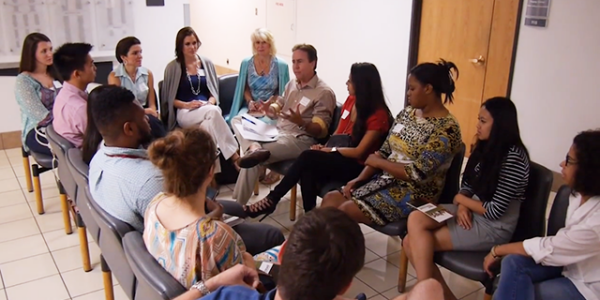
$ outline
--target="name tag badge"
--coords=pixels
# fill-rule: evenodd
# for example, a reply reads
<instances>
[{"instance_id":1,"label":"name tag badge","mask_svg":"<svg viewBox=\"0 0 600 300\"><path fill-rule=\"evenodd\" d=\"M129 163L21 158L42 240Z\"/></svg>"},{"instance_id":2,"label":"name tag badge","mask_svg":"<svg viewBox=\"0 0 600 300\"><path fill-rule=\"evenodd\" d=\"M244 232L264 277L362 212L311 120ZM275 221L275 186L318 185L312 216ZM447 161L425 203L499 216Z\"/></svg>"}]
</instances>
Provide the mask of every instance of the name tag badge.
<instances>
[{"instance_id":1,"label":"name tag badge","mask_svg":"<svg viewBox=\"0 0 600 300\"><path fill-rule=\"evenodd\" d=\"M348 110L344 110L342 114L341 118L345 120L348 116L350 113Z\"/></svg>"},{"instance_id":2,"label":"name tag badge","mask_svg":"<svg viewBox=\"0 0 600 300\"><path fill-rule=\"evenodd\" d=\"M402 124L396 124L393 129L392 132L398 134L399 134L404 127L404 125Z\"/></svg>"},{"instance_id":3,"label":"name tag badge","mask_svg":"<svg viewBox=\"0 0 600 300\"><path fill-rule=\"evenodd\" d=\"M62 85L59 81L55 80L54 82L53 80L53 85L55 89L58 89L62 87Z\"/></svg>"},{"instance_id":4,"label":"name tag badge","mask_svg":"<svg viewBox=\"0 0 600 300\"><path fill-rule=\"evenodd\" d=\"M310 99L309 99L306 97L302 97L302 99L300 101L300 105L302 105L304 107L308 106L309 102L310 104Z\"/></svg>"},{"instance_id":5,"label":"name tag badge","mask_svg":"<svg viewBox=\"0 0 600 300\"><path fill-rule=\"evenodd\" d=\"M205 76L205 71L204 69L201 69L197 70L198 74L197 75L201 76Z\"/></svg>"}]
</instances>

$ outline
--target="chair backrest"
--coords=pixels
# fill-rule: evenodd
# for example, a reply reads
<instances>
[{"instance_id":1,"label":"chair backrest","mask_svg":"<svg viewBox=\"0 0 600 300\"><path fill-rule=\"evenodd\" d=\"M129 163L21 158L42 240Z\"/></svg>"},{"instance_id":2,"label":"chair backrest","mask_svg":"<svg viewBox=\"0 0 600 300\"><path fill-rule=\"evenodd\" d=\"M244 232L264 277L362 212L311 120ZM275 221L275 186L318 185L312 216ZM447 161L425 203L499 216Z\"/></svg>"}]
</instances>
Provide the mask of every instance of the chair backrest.
<instances>
[{"instance_id":1,"label":"chair backrest","mask_svg":"<svg viewBox=\"0 0 600 300\"><path fill-rule=\"evenodd\" d=\"M223 116L230 113L235 91L238 78L238 74L228 74L219 77L219 107L221 108Z\"/></svg>"},{"instance_id":2,"label":"chair backrest","mask_svg":"<svg viewBox=\"0 0 600 300\"><path fill-rule=\"evenodd\" d=\"M167 99L163 99L162 94L162 92L163 80L162 80L158 82L158 99L157 97L159 112L160 110L160 118L164 125L168 127L168 103Z\"/></svg>"},{"instance_id":3,"label":"chair backrest","mask_svg":"<svg viewBox=\"0 0 600 300\"><path fill-rule=\"evenodd\" d=\"M99 237L100 229L92 215L88 205L89 200L84 190L88 187L88 165L83 160L81 150L76 148L72 148L67 151L65 164L67 165L77 185L77 198L73 199L77 206L79 213L77 216L77 222L82 222L86 227L88 231L96 242L99 242Z\"/></svg>"},{"instance_id":4,"label":"chair backrest","mask_svg":"<svg viewBox=\"0 0 600 300\"><path fill-rule=\"evenodd\" d=\"M54 130L52 125L46 126L46 133L47 139L49 143L53 153L56 157L59 162L64 162L66 154L69 149L74 148L73 144L61 136ZM58 173L60 181L67 195L69 195L72 199L76 199L76 190L77 186L71 174L69 169L66 164L60 163L58 166Z\"/></svg>"},{"instance_id":5,"label":"chair backrest","mask_svg":"<svg viewBox=\"0 0 600 300\"><path fill-rule=\"evenodd\" d=\"M101 208L90 194L89 190L86 186L85 192L89 201L88 204L92 215L100 228L99 246L105 260L112 272L119 282L129 299L134 299L135 294L136 280L135 276L125 256L122 244L122 238L128 233L135 230L130 225L113 217ZM109 199L112 201L119 201L119 199Z\"/></svg>"},{"instance_id":6,"label":"chair backrest","mask_svg":"<svg viewBox=\"0 0 600 300\"><path fill-rule=\"evenodd\" d=\"M334 109L332 116L332 121L329 127L329 135L333 135L335 132L339 124L341 117L342 104L336 102L336 106Z\"/></svg>"},{"instance_id":7,"label":"chair backrest","mask_svg":"<svg viewBox=\"0 0 600 300\"><path fill-rule=\"evenodd\" d=\"M521 205L518 223L512 239L513 242L520 241L538 236L543 236L545 232L546 224L545 214L549 196L551 190L553 179L552 172L546 168L534 162L530 162L530 172L528 186L526 190L525 200Z\"/></svg>"},{"instance_id":8,"label":"chair backrest","mask_svg":"<svg viewBox=\"0 0 600 300\"><path fill-rule=\"evenodd\" d=\"M322 144L326 144L330 136L334 134L337 128L341 118L341 115L342 105L336 102L336 106L332 114L332 120L329 126L328 131L328 135L322 139L318 139L318 143Z\"/></svg>"},{"instance_id":9,"label":"chair backrest","mask_svg":"<svg viewBox=\"0 0 600 300\"><path fill-rule=\"evenodd\" d=\"M559 229L565 226L567 210L568 210L570 196L572 191L567 185L562 185L555 196L548 220L548 223L546 236L555 236Z\"/></svg>"},{"instance_id":10,"label":"chair backrest","mask_svg":"<svg viewBox=\"0 0 600 300\"><path fill-rule=\"evenodd\" d=\"M466 147L464 143L461 143L460 149L458 153L454 156L450 167L447 172L445 180L445 184L439 199L438 203L443 204L447 204L452 203L453 199L460 189L460 177L466 150Z\"/></svg>"},{"instance_id":11,"label":"chair backrest","mask_svg":"<svg viewBox=\"0 0 600 300\"><path fill-rule=\"evenodd\" d=\"M136 231L126 234L123 240L123 246L126 257L135 275L137 282L135 300L141 299L146 300L171 300L187 291L171 274L166 271L146 249L143 239L142 234Z\"/></svg>"}]
</instances>

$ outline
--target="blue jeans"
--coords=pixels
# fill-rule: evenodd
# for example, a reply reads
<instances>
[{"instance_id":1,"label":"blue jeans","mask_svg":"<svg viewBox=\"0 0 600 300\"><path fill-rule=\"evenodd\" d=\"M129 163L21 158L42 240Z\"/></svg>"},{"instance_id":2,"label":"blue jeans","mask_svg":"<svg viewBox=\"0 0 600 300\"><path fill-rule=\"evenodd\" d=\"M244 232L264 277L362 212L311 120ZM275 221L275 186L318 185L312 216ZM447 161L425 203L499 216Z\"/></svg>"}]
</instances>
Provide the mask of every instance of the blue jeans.
<instances>
[{"instance_id":1,"label":"blue jeans","mask_svg":"<svg viewBox=\"0 0 600 300\"><path fill-rule=\"evenodd\" d=\"M562 276L562 267L550 267L537 264L532 258L519 255L509 255L502 260L501 275L498 287L494 294L494 300L561 300L565 299L574 300L586 300L579 292L571 280Z\"/></svg>"}]
</instances>

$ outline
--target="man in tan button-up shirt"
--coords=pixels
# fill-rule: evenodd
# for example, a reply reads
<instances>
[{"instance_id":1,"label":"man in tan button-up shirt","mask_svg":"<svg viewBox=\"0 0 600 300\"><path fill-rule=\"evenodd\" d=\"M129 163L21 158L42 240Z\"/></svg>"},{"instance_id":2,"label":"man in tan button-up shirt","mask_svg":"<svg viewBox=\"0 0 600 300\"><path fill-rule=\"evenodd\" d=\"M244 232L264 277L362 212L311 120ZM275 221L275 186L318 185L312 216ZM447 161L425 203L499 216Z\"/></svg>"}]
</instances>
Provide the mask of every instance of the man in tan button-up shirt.
<instances>
[{"instance_id":1,"label":"man in tan button-up shirt","mask_svg":"<svg viewBox=\"0 0 600 300\"><path fill-rule=\"evenodd\" d=\"M313 45L301 44L293 47L293 70L296 78L287 83L284 96L263 104L263 111L270 117L277 120L277 127L280 133L276 142L261 143L245 140L237 130L237 126L232 126L245 154L239 161L241 169L232 197L242 204L247 204L259 175L259 164L268 164L280 161L297 158L304 151L317 142L318 138L326 137L336 103L335 95L332 89L316 75L317 53ZM232 125L241 123L241 116L232 119Z\"/></svg>"}]
</instances>

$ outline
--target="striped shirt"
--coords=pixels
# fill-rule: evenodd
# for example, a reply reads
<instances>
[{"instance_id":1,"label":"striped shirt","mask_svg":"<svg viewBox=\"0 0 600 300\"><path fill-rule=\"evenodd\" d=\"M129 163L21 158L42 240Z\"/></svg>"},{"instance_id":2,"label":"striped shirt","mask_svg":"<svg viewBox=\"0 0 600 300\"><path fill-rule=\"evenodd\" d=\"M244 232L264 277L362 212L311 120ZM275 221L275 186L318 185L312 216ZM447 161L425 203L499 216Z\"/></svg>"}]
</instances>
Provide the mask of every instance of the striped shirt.
<instances>
[{"instance_id":1,"label":"striped shirt","mask_svg":"<svg viewBox=\"0 0 600 300\"><path fill-rule=\"evenodd\" d=\"M528 157L523 149L513 146L509 150L507 155L502 164L498 178L498 182L494 193L491 199L483 202L483 206L486 210L484 217L491 220L498 220L504 215L511 201L516 200L521 201L525 201L525 194L529 179L529 173L530 169ZM470 195L475 195L474 191L467 180L463 177L461 192L466 192ZM475 165L475 172L476 176L480 176L480 164Z\"/></svg>"}]
</instances>

